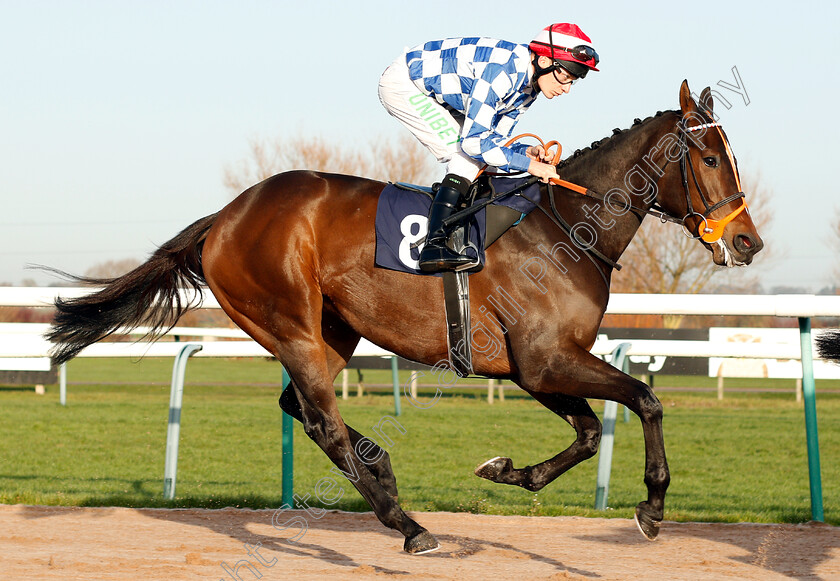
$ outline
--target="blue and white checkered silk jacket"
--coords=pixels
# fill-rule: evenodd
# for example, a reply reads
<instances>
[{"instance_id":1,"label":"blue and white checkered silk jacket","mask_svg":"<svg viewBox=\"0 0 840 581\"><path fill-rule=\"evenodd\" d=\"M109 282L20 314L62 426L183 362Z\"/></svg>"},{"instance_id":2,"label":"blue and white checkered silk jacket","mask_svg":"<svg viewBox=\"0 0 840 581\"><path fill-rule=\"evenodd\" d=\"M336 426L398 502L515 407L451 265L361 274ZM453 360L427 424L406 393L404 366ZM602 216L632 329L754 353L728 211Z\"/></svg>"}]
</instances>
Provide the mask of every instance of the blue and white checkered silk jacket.
<instances>
[{"instance_id":1,"label":"blue and white checkered silk jacket","mask_svg":"<svg viewBox=\"0 0 840 581\"><path fill-rule=\"evenodd\" d=\"M530 161L524 153L528 145L519 143L507 148L503 144L510 136L520 116L536 99L537 93L531 86L530 52L527 45L489 38L470 37L431 41L409 50L406 57L410 78L419 89L449 109L458 120L463 119L461 134L461 146L464 153L491 166L507 171L527 171Z\"/></svg>"}]
</instances>

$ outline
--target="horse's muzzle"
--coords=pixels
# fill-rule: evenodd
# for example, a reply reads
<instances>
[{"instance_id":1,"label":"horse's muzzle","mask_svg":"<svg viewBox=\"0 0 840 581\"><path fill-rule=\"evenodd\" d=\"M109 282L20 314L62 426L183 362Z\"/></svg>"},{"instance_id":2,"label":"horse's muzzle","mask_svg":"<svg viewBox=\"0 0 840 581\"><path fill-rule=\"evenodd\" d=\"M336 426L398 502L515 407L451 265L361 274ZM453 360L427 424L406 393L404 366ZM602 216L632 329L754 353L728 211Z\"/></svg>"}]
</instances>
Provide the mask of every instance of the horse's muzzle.
<instances>
[{"instance_id":1,"label":"horse's muzzle","mask_svg":"<svg viewBox=\"0 0 840 581\"><path fill-rule=\"evenodd\" d=\"M737 260L744 264L750 264L754 256L763 248L764 244L759 236L748 233L739 233L733 237L733 248L738 253Z\"/></svg>"}]
</instances>

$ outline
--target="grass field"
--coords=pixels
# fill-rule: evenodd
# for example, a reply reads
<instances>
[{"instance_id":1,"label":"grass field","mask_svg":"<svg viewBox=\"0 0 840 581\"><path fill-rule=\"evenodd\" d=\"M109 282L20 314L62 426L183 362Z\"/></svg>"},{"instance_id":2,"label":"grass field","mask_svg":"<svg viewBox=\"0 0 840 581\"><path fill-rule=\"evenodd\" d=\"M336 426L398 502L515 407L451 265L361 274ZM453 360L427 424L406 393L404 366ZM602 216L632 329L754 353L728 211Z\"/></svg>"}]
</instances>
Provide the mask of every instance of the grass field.
<instances>
[{"instance_id":1,"label":"grass field","mask_svg":"<svg viewBox=\"0 0 840 581\"><path fill-rule=\"evenodd\" d=\"M40 397L31 390L0 389L0 502L33 504L267 508L280 506L281 458L281 416L277 403L280 365L262 360L193 359L188 366L182 424L176 500L162 500L166 429L172 360L149 359L134 363L123 360L74 360L68 366L69 391L67 408L59 405L57 387ZM454 389L430 409L417 409L404 400L399 421L405 432L389 429L394 444L390 450L400 489L401 504L408 510L468 511L495 514L571 515L631 517L633 507L647 496L642 479L644 452L640 423L634 415L626 425L619 415L607 513L593 510L597 457L575 468L537 494L484 481L471 474L474 466L495 455L511 456L517 466L540 462L567 447L574 435L570 427L530 399L510 393L504 403L486 404L486 391ZM811 519L803 410L791 393L732 392L720 403L713 392L659 392L665 408L664 428L672 480L667 499L666 519L681 521L803 522ZM837 385L818 382L818 410L826 522L840 526L840 395L823 388ZM339 482L343 496L331 509L370 510L349 482L333 475L329 461L297 425L295 433L295 492L313 504L317 482L328 476ZM340 403L346 422L367 435L382 417L394 413L393 398L384 391ZM793 382L751 381L727 382L728 388L793 389ZM678 387L714 387L714 378L670 378L657 384ZM366 383L390 382L390 372L368 372ZM592 402L599 414L602 402Z\"/></svg>"}]
</instances>

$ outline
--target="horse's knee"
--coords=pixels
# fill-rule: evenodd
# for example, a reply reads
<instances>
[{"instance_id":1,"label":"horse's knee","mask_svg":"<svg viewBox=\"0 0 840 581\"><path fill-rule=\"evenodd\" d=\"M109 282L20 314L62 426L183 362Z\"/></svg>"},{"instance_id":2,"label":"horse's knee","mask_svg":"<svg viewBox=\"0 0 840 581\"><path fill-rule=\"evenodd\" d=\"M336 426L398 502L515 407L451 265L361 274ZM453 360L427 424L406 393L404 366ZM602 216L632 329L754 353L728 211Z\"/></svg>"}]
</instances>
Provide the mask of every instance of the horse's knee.
<instances>
[{"instance_id":1,"label":"horse's knee","mask_svg":"<svg viewBox=\"0 0 840 581\"><path fill-rule=\"evenodd\" d=\"M663 415L663 408L661 403L657 397L648 388L639 399L639 414L641 419L645 422L661 422Z\"/></svg>"},{"instance_id":2,"label":"horse's knee","mask_svg":"<svg viewBox=\"0 0 840 581\"><path fill-rule=\"evenodd\" d=\"M390 461L390 456L388 452L381 448L377 447L378 451L373 462L374 465L380 466L384 468L391 466Z\"/></svg>"},{"instance_id":3,"label":"horse's knee","mask_svg":"<svg viewBox=\"0 0 840 581\"><path fill-rule=\"evenodd\" d=\"M586 454L586 458L592 458L598 451L602 434L602 424L596 417L592 417L586 426L582 426L579 432L578 444L583 453Z\"/></svg>"},{"instance_id":4,"label":"horse's knee","mask_svg":"<svg viewBox=\"0 0 840 581\"><path fill-rule=\"evenodd\" d=\"M645 473L644 483L650 488L654 488L664 493L670 483L670 473L666 464L648 468Z\"/></svg>"},{"instance_id":5,"label":"horse's knee","mask_svg":"<svg viewBox=\"0 0 840 581\"><path fill-rule=\"evenodd\" d=\"M584 450L589 458L593 457L598 451L600 445L601 435L600 424L599 429L596 431L587 432L584 436L582 444Z\"/></svg>"},{"instance_id":6,"label":"horse's knee","mask_svg":"<svg viewBox=\"0 0 840 581\"><path fill-rule=\"evenodd\" d=\"M348 448L352 450L352 446L345 433L340 430L336 422L332 421L328 416L320 414L314 415L312 418L308 413L302 420L304 432L307 436L321 447L329 455L331 450L335 450L339 446Z\"/></svg>"},{"instance_id":7,"label":"horse's knee","mask_svg":"<svg viewBox=\"0 0 840 581\"><path fill-rule=\"evenodd\" d=\"M347 434L338 423L329 418L326 418L322 425L322 428L324 436L325 445L327 449L348 448L352 449L352 444Z\"/></svg>"},{"instance_id":8,"label":"horse's knee","mask_svg":"<svg viewBox=\"0 0 840 581\"><path fill-rule=\"evenodd\" d=\"M303 425L304 433L314 442L323 448L327 443L326 432L322 423L318 422L311 422L303 420Z\"/></svg>"}]
</instances>

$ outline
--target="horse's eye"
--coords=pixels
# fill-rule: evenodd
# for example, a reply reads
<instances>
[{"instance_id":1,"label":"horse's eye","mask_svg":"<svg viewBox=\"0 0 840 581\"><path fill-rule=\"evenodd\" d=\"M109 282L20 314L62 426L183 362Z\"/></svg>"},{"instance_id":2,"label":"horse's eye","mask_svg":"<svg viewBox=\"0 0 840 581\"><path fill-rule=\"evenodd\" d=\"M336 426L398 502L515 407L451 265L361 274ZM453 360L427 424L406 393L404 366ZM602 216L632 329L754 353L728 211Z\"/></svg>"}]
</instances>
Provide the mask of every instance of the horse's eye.
<instances>
[{"instance_id":1,"label":"horse's eye","mask_svg":"<svg viewBox=\"0 0 840 581\"><path fill-rule=\"evenodd\" d=\"M717 159L714 157L710 156L708 157L704 157L703 160L704 164L708 167L712 168L717 167Z\"/></svg>"}]
</instances>

